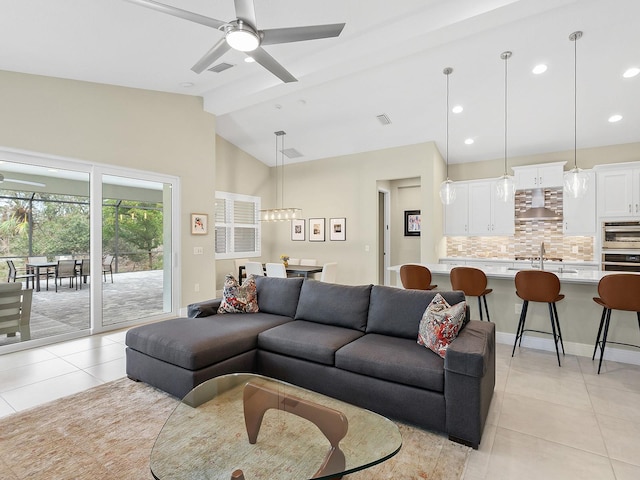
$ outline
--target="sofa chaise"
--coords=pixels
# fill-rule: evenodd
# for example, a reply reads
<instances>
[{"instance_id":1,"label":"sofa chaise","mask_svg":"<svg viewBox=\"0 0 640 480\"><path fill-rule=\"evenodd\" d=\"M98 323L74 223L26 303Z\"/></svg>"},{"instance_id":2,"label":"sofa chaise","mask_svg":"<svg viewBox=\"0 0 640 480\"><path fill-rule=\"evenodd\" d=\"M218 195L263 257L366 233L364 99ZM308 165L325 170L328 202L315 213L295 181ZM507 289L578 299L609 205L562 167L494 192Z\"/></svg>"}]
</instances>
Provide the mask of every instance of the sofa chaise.
<instances>
[{"instance_id":1,"label":"sofa chaise","mask_svg":"<svg viewBox=\"0 0 640 480\"><path fill-rule=\"evenodd\" d=\"M494 323L469 320L469 309L466 307L466 323L449 346L444 359L416 341L420 319L434 297L439 292L451 306L465 300L464 293L408 290L376 285L352 286L324 283L313 280L256 277L258 313L217 314L221 298L189 305L187 318L178 318L132 328L126 334L127 375L132 379L145 382L178 397L182 397L195 386L213 377L227 373L252 372L276 378L377 412L385 416L423 428L447 433L452 440L477 448L481 439L495 384L495 327Z\"/></svg>"}]
</instances>

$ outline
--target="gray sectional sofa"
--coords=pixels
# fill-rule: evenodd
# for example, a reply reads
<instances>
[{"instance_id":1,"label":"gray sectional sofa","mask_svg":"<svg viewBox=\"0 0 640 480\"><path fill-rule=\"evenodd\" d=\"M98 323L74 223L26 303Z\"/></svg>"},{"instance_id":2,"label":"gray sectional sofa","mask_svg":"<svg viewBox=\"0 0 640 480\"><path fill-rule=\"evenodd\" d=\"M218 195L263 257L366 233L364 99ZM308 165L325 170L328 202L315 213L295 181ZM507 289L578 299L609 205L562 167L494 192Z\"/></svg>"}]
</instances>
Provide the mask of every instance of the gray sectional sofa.
<instances>
[{"instance_id":1,"label":"gray sectional sofa","mask_svg":"<svg viewBox=\"0 0 640 480\"><path fill-rule=\"evenodd\" d=\"M126 335L127 375L134 380L143 381L180 398L195 386L217 375L240 372L253 372L280 379L374 411L388 417L424 428L448 433L450 439L478 448L495 385L495 325L489 322L468 321L450 346L444 359L417 343L418 325L435 292L400 289L376 285L346 286L296 278L285 279L265 277L256 279L259 313L217 314L220 299L189 305L188 318L179 318L131 328ZM463 292L440 292L450 305L465 300Z\"/></svg>"}]
</instances>

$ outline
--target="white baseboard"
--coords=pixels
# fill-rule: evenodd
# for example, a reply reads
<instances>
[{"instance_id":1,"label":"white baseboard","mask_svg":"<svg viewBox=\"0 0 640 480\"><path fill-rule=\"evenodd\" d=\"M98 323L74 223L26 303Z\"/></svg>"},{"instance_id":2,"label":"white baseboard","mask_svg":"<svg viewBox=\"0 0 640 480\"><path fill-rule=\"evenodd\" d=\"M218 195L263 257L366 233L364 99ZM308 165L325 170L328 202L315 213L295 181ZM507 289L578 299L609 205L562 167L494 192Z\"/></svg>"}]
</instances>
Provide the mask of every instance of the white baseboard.
<instances>
[{"instance_id":1,"label":"white baseboard","mask_svg":"<svg viewBox=\"0 0 640 480\"><path fill-rule=\"evenodd\" d=\"M640 365L640 350L629 350L621 348L617 348L613 345L607 344L605 351L605 360L631 364ZM555 352L554 344L551 337L547 338L525 335L522 340L522 346L546 351ZM571 342L564 342L565 353L573 355L591 358L593 354L594 344L589 345ZM515 334L502 332L496 332L496 342L502 344L513 345L515 338ZM599 360L599 352L596 352L596 360Z\"/></svg>"}]
</instances>

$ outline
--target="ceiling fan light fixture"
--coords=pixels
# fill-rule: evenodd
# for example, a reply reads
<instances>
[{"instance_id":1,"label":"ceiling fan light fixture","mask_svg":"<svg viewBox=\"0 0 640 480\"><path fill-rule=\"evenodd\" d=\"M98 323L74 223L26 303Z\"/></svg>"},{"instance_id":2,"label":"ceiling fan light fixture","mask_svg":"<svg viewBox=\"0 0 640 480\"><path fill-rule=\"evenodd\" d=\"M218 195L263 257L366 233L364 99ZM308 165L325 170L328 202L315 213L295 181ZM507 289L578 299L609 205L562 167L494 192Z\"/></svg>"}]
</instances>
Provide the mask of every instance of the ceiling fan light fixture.
<instances>
[{"instance_id":1,"label":"ceiling fan light fixture","mask_svg":"<svg viewBox=\"0 0 640 480\"><path fill-rule=\"evenodd\" d=\"M233 24L227 29L225 37L228 44L233 49L244 52L250 52L255 50L260 44L260 34L247 24L241 21L238 21Z\"/></svg>"}]
</instances>

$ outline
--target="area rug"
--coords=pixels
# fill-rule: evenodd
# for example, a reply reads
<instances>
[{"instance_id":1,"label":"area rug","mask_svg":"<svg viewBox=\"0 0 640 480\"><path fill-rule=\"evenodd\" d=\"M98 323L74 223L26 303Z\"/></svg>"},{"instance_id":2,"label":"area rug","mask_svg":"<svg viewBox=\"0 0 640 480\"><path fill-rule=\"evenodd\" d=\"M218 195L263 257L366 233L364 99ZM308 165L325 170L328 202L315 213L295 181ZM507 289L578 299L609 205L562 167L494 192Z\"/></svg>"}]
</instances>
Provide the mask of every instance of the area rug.
<instances>
[{"instance_id":1,"label":"area rug","mask_svg":"<svg viewBox=\"0 0 640 480\"><path fill-rule=\"evenodd\" d=\"M177 404L176 399L150 386L123 378L59 400L0 419L0 477L5 480L26 479L69 480L96 478L117 479L153 479L149 467L149 456L155 440L164 423ZM401 452L389 460L369 469L344 477L345 480L402 479L457 480L461 478L470 452L470 448L451 442L442 435L399 424L403 440Z\"/></svg>"}]
</instances>

